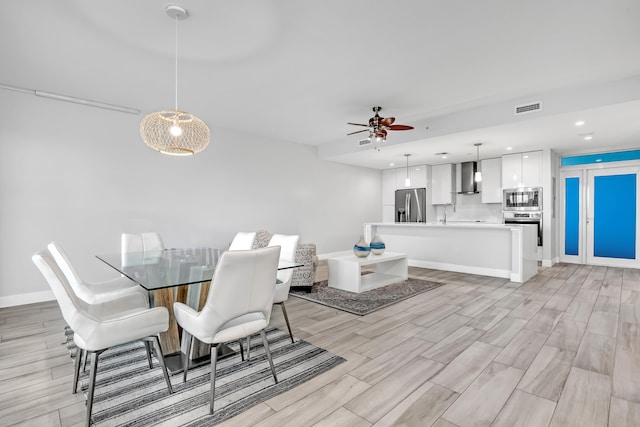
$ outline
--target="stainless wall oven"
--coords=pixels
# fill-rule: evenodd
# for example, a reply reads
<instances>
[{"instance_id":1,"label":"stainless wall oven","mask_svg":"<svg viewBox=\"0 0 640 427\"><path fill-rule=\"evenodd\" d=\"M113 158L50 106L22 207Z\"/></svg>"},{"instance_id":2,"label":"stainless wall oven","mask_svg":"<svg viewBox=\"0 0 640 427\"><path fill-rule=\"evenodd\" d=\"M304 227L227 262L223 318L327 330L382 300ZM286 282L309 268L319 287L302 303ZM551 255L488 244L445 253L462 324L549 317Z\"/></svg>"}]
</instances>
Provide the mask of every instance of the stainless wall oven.
<instances>
[{"instance_id":1,"label":"stainless wall oven","mask_svg":"<svg viewBox=\"0 0 640 427\"><path fill-rule=\"evenodd\" d=\"M509 211L503 211L504 219L504 224L515 224L519 225L528 224L532 224L537 226L537 233L538 247L543 245L542 213L543 212L537 211L523 212Z\"/></svg>"},{"instance_id":2,"label":"stainless wall oven","mask_svg":"<svg viewBox=\"0 0 640 427\"><path fill-rule=\"evenodd\" d=\"M526 188L504 189L503 192L503 211L542 211L542 188L538 187L531 188Z\"/></svg>"}]
</instances>

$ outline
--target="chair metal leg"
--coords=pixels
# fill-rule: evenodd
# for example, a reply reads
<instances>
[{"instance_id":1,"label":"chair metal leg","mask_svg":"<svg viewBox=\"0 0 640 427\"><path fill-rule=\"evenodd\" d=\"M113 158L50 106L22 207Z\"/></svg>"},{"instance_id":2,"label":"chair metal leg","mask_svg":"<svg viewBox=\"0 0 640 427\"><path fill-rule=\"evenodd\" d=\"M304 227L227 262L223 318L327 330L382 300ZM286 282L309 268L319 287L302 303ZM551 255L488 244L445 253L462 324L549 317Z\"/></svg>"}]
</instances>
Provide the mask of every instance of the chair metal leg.
<instances>
[{"instance_id":1,"label":"chair metal leg","mask_svg":"<svg viewBox=\"0 0 640 427\"><path fill-rule=\"evenodd\" d=\"M85 425L89 427L91 423L92 407L93 403L97 369L99 355L105 350L100 350L93 352L86 351L87 359L91 353L91 362L89 378L89 382L87 399L86 404L86 420Z\"/></svg>"},{"instance_id":2,"label":"chair metal leg","mask_svg":"<svg viewBox=\"0 0 640 427\"><path fill-rule=\"evenodd\" d=\"M89 355L87 351L83 351L83 353L85 356L83 367L83 372L86 372L87 363L89 358Z\"/></svg>"},{"instance_id":3,"label":"chair metal leg","mask_svg":"<svg viewBox=\"0 0 640 427\"><path fill-rule=\"evenodd\" d=\"M183 365L183 382L187 382L187 376L189 361L190 354L194 338L192 335L187 333L186 330L182 330L185 334L186 342L187 340L186 355L184 356Z\"/></svg>"},{"instance_id":4,"label":"chair metal leg","mask_svg":"<svg viewBox=\"0 0 640 427\"><path fill-rule=\"evenodd\" d=\"M281 306L285 321L290 335L291 341L293 343L294 343L294 339L290 325L286 309L284 302L281 302L280 305Z\"/></svg>"},{"instance_id":5,"label":"chair metal leg","mask_svg":"<svg viewBox=\"0 0 640 427\"><path fill-rule=\"evenodd\" d=\"M148 339L152 341L156 349L156 355L162 370L163 370L163 374L170 394L174 393L173 392L172 386L164 360L164 356L158 336L152 336L144 340L146 344L150 341L145 341Z\"/></svg>"},{"instance_id":6,"label":"chair metal leg","mask_svg":"<svg viewBox=\"0 0 640 427\"><path fill-rule=\"evenodd\" d=\"M251 335L247 336L247 360L250 360L250 356L251 340Z\"/></svg>"},{"instance_id":7,"label":"chair metal leg","mask_svg":"<svg viewBox=\"0 0 640 427\"><path fill-rule=\"evenodd\" d=\"M260 332L265 350L271 369L276 385L278 381L273 363L272 358L270 351L269 346L264 329L260 331Z\"/></svg>"},{"instance_id":8,"label":"chair metal leg","mask_svg":"<svg viewBox=\"0 0 640 427\"><path fill-rule=\"evenodd\" d=\"M243 361L245 360L244 357L244 353L242 339L239 339L238 341L240 352L242 362Z\"/></svg>"},{"instance_id":9,"label":"chair metal leg","mask_svg":"<svg viewBox=\"0 0 640 427\"><path fill-rule=\"evenodd\" d=\"M145 339L143 340L145 347L147 356L148 364L150 369L153 369L153 365L151 353L151 343Z\"/></svg>"},{"instance_id":10,"label":"chair metal leg","mask_svg":"<svg viewBox=\"0 0 640 427\"><path fill-rule=\"evenodd\" d=\"M77 386L78 382L82 356L84 352L85 351L78 347L76 347L76 353L74 366L74 370L73 389L71 393L76 394L77 390Z\"/></svg>"},{"instance_id":11,"label":"chair metal leg","mask_svg":"<svg viewBox=\"0 0 640 427\"><path fill-rule=\"evenodd\" d=\"M214 344L211 349L211 386L210 409L210 415L213 415L214 409L214 404L215 384L216 372L217 356L218 344Z\"/></svg>"}]
</instances>

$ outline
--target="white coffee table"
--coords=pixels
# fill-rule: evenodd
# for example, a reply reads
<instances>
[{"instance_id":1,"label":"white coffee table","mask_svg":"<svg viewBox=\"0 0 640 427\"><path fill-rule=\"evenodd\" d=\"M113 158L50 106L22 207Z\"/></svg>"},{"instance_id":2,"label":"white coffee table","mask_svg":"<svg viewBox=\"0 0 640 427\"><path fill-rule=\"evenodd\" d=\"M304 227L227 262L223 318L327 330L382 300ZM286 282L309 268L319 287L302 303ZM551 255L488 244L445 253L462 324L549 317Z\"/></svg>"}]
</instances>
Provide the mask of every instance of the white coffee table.
<instances>
[{"instance_id":1,"label":"white coffee table","mask_svg":"<svg viewBox=\"0 0 640 427\"><path fill-rule=\"evenodd\" d=\"M408 279L408 270L407 255L403 253L386 252L381 255L370 254L367 258L360 258L355 256L352 251L344 251L327 254L326 258L328 263L329 276L328 281L328 286L334 288L352 292L359 293ZM363 275L361 273L362 266L373 266L377 269L375 272Z\"/></svg>"}]
</instances>

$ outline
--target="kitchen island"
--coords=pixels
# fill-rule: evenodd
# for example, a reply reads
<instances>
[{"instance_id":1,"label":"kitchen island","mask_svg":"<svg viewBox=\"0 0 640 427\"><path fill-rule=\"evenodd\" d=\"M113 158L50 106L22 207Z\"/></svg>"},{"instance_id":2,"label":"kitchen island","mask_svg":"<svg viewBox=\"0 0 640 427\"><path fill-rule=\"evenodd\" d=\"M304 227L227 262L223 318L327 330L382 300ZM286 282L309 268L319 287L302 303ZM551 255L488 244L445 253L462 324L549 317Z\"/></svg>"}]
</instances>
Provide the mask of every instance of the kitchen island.
<instances>
[{"instance_id":1,"label":"kitchen island","mask_svg":"<svg viewBox=\"0 0 640 427\"><path fill-rule=\"evenodd\" d=\"M513 224L469 223L372 223L364 224L364 237L369 242L377 232L386 244L387 250L406 253L408 258L408 265L412 266L505 278L515 282L525 282L537 273L537 229L535 225L511 225Z\"/></svg>"}]
</instances>

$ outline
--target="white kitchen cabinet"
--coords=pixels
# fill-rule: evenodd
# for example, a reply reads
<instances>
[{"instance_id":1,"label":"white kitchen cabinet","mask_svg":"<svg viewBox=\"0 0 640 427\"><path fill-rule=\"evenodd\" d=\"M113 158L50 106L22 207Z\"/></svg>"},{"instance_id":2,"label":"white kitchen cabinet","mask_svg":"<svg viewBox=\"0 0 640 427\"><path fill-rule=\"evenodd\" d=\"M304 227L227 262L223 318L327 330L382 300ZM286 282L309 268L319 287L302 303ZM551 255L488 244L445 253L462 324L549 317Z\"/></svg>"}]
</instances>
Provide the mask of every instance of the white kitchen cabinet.
<instances>
[{"instance_id":1,"label":"white kitchen cabinet","mask_svg":"<svg viewBox=\"0 0 640 427\"><path fill-rule=\"evenodd\" d=\"M419 165L415 166L409 166L409 172L411 184L409 188L427 188L427 169L426 165ZM406 176L406 167L403 171L402 180L403 186ZM401 188L406 188L405 186Z\"/></svg>"},{"instance_id":2,"label":"white kitchen cabinet","mask_svg":"<svg viewBox=\"0 0 640 427\"><path fill-rule=\"evenodd\" d=\"M521 186L522 178L522 155L519 153L502 156L502 188L515 188Z\"/></svg>"},{"instance_id":3,"label":"white kitchen cabinet","mask_svg":"<svg viewBox=\"0 0 640 427\"><path fill-rule=\"evenodd\" d=\"M499 157L498 158L490 159L481 160L480 164L480 168L482 176L481 187L481 199L482 203L502 203L502 161Z\"/></svg>"},{"instance_id":4,"label":"white kitchen cabinet","mask_svg":"<svg viewBox=\"0 0 640 427\"><path fill-rule=\"evenodd\" d=\"M432 204L435 205L450 204L455 203L455 197L454 193L455 189L455 166L452 164L446 164L442 165L438 165L432 166Z\"/></svg>"},{"instance_id":5,"label":"white kitchen cabinet","mask_svg":"<svg viewBox=\"0 0 640 427\"><path fill-rule=\"evenodd\" d=\"M410 185L406 187L405 183L407 176L407 168L401 168L395 169L396 173L396 181L397 189L416 188L427 188L427 180L426 165L414 165L408 167L408 172L410 180Z\"/></svg>"},{"instance_id":6,"label":"white kitchen cabinet","mask_svg":"<svg viewBox=\"0 0 640 427\"><path fill-rule=\"evenodd\" d=\"M397 169L382 170L382 201L383 205L395 205L395 191L397 188L396 179L396 173Z\"/></svg>"},{"instance_id":7,"label":"white kitchen cabinet","mask_svg":"<svg viewBox=\"0 0 640 427\"><path fill-rule=\"evenodd\" d=\"M412 188L413 186L414 185L407 186L405 185L405 181L407 176L407 172L406 168L401 168L396 169L396 183L397 189L401 189ZM409 171L409 175L411 178L411 171Z\"/></svg>"},{"instance_id":8,"label":"white kitchen cabinet","mask_svg":"<svg viewBox=\"0 0 640 427\"><path fill-rule=\"evenodd\" d=\"M533 152L522 153L522 178L524 187L543 187L542 172L542 151L535 151Z\"/></svg>"},{"instance_id":9,"label":"white kitchen cabinet","mask_svg":"<svg viewBox=\"0 0 640 427\"><path fill-rule=\"evenodd\" d=\"M542 151L529 152L504 155L502 158L502 188L531 187L538 187L542 186Z\"/></svg>"}]
</instances>

